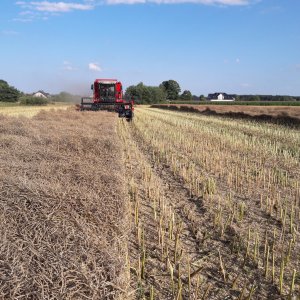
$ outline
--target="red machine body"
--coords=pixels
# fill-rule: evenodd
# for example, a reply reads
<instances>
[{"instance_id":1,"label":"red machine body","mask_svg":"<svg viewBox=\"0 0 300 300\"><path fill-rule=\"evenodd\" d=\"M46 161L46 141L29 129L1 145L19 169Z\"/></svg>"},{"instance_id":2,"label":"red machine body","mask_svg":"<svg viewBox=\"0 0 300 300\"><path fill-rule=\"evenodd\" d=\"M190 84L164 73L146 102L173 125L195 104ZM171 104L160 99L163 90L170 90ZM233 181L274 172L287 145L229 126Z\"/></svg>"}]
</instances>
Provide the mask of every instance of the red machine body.
<instances>
[{"instance_id":1,"label":"red machine body","mask_svg":"<svg viewBox=\"0 0 300 300\"><path fill-rule=\"evenodd\" d=\"M122 84L115 79L96 79L91 87L93 91L93 99L94 103L109 102L123 102Z\"/></svg>"},{"instance_id":2,"label":"red machine body","mask_svg":"<svg viewBox=\"0 0 300 300\"><path fill-rule=\"evenodd\" d=\"M93 91L93 97L83 97L81 103L80 110L114 110L119 113L119 117L124 117L129 120L133 119L134 103L133 99L129 101L124 99L123 98L123 92L122 83L116 79L95 79L95 80L91 87Z\"/></svg>"}]
</instances>

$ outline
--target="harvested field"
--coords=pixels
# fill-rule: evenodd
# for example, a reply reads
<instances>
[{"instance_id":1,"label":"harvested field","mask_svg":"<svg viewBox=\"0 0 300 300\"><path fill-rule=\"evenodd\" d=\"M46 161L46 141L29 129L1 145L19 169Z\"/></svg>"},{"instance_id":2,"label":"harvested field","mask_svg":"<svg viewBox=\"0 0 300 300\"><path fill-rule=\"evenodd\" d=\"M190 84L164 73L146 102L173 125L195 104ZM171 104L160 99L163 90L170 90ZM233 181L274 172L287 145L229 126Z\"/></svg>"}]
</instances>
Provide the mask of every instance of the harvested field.
<instances>
[{"instance_id":1,"label":"harvested field","mask_svg":"<svg viewBox=\"0 0 300 300\"><path fill-rule=\"evenodd\" d=\"M131 284L137 299L298 299L300 295L300 238L299 234L300 216L300 131L283 126L273 124L200 115L196 114L140 107L136 111L134 123L120 122L119 133L124 142L125 147L128 185L130 192L133 227L129 246L131 262Z\"/></svg>"},{"instance_id":2,"label":"harvested field","mask_svg":"<svg viewBox=\"0 0 300 300\"><path fill-rule=\"evenodd\" d=\"M41 111L46 111L60 109L65 109L70 108L71 104L69 103L60 103L50 104L46 106L24 106L17 104L12 104L6 103L8 104L2 106L0 102L0 114L1 114L18 117L16 116L19 116L32 117L37 114Z\"/></svg>"},{"instance_id":3,"label":"harvested field","mask_svg":"<svg viewBox=\"0 0 300 300\"><path fill-rule=\"evenodd\" d=\"M128 299L172 300L277 299L298 299L300 295L300 129L275 124L145 107L137 107L133 123L118 119L116 113L62 111L42 112L31 119L0 116L0 240L0 298L9 299Z\"/></svg>"},{"instance_id":4,"label":"harvested field","mask_svg":"<svg viewBox=\"0 0 300 300\"><path fill-rule=\"evenodd\" d=\"M81 113L70 111L41 112L31 119L23 117L16 118L0 115L0 299L124 299L129 280L125 259L127 254L127 209L126 194L122 183L124 176L121 148L116 131L117 120L114 113L100 112L96 113L90 112Z\"/></svg>"},{"instance_id":5,"label":"harvested field","mask_svg":"<svg viewBox=\"0 0 300 300\"><path fill-rule=\"evenodd\" d=\"M196 112L200 112L207 115L225 116L232 117L245 118L264 121L271 121L276 123L294 125L300 126L300 106L254 106L232 105L201 105L179 104L161 104L159 105L153 105L153 107L170 109L184 111Z\"/></svg>"}]
</instances>

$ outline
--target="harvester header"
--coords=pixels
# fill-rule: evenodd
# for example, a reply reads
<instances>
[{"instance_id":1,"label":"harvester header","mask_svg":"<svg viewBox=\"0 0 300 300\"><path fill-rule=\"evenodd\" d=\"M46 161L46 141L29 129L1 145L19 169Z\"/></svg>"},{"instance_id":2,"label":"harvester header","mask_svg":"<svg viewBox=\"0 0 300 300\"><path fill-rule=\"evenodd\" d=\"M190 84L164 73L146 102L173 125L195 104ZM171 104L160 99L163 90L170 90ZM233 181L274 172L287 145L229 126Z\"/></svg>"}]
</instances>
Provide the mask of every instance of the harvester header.
<instances>
[{"instance_id":1,"label":"harvester header","mask_svg":"<svg viewBox=\"0 0 300 300\"><path fill-rule=\"evenodd\" d=\"M94 83L90 86L93 91L93 97L83 97L81 100L80 110L91 110L95 111L102 110L114 110L119 113L119 117L124 117L128 120L132 120L133 116L134 106L133 108L134 103L133 100L128 101L123 98L123 92L122 83L116 79L95 79Z\"/></svg>"}]
</instances>

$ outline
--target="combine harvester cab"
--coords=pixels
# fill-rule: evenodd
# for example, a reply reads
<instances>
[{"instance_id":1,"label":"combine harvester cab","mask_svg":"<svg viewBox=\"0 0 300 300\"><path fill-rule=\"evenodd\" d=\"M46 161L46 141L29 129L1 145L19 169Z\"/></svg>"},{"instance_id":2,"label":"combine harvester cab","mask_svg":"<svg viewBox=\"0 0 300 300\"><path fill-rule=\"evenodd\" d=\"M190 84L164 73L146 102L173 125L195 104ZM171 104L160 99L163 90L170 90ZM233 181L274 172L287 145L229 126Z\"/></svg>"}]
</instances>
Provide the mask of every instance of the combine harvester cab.
<instances>
[{"instance_id":1,"label":"combine harvester cab","mask_svg":"<svg viewBox=\"0 0 300 300\"><path fill-rule=\"evenodd\" d=\"M89 110L95 111L102 110L110 110L118 112L119 117L126 118L126 120L131 121L134 115L134 100L128 101L123 98L122 83L115 79L96 79L90 88L93 90L93 97L83 97L81 100L80 111Z\"/></svg>"}]
</instances>

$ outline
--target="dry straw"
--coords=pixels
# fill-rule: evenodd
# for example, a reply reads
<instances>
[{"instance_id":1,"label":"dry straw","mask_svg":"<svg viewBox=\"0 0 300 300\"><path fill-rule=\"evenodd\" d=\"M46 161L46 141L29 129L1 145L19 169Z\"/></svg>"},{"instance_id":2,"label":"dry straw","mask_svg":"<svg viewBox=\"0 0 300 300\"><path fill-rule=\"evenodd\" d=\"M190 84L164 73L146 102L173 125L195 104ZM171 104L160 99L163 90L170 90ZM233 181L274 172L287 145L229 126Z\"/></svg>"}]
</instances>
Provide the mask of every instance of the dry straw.
<instances>
[{"instance_id":1,"label":"dry straw","mask_svg":"<svg viewBox=\"0 0 300 300\"><path fill-rule=\"evenodd\" d=\"M129 282L126 264L127 240L127 211L123 181L124 175L121 148L116 132L116 119L114 113L82 113L69 111L42 112L31 119L0 116L0 299L124 299Z\"/></svg>"}]
</instances>

